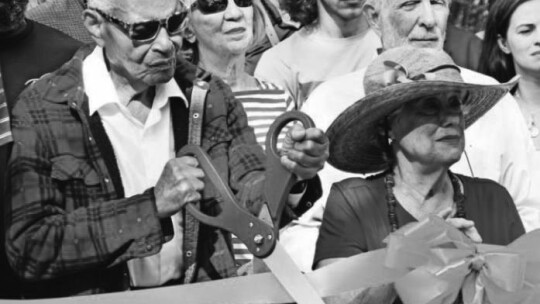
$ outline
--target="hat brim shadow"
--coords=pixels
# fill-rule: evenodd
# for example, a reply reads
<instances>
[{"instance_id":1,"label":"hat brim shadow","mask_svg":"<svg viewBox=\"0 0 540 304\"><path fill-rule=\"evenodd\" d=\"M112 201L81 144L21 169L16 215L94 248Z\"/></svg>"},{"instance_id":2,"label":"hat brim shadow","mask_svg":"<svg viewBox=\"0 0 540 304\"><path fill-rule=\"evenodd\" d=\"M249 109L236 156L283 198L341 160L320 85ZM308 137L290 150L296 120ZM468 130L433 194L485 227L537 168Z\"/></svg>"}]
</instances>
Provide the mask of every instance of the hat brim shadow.
<instances>
[{"instance_id":1,"label":"hat brim shadow","mask_svg":"<svg viewBox=\"0 0 540 304\"><path fill-rule=\"evenodd\" d=\"M460 96L463 104L463 110L466 128L470 126L494 106L508 91L508 87L503 85L478 85L458 82L436 81L420 81L408 83L401 83L386 87L364 97L356 102L339 115L329 128L327 134L330 140L330 155L328 161L331 165L343 171L364 174L378 172L388 169L388 165L383 149L379 143L378 125L382 119L405 104L426 97L446 93Z\"/></svg>"}]
</instances>

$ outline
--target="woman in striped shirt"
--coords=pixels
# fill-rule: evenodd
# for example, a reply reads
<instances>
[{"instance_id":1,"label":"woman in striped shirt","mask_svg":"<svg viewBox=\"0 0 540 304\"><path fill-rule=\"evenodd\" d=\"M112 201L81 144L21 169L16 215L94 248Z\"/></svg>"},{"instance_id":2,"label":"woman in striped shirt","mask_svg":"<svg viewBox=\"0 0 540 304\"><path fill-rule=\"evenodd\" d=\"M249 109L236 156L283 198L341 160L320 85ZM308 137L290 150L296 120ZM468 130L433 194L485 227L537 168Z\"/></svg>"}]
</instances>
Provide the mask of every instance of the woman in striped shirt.
<instances>
[{"instance_id":1,"label":"woman in striped shirt","mask_svg":"<svg viewBox=\"0 0 540 304\"><path fill-rule=\"evenodd\" d=\"M271 83L257 79L245 71L245 54L249 47L264 38L264 23L261 10L255 0L190 0L190 29L196 39L193 57L193 61L203 70L221 78L230 86L235 96L243 105L248 118L248 123L254 130L258 142L264 149L266 135L272 122L281 114L286 111L299 108L289 95L281 88ZM241 242L233 236L233 243L237 264L241 265L251 260L252 256ZM285 132L283 132L278 139L283 140Z\"/></svg>"},{"instance_id":2,"label":"woman in striped shirt","mask_svg":"<svg viewBox=\"0 0 540 304\"><path fill-rule=\"evenodd\" d=\"M212 2L205 0L194 0L191 5L190 28L196 39L193 59L198 66L206 71L223 79L231 88L236 97L244 106L248 119L249 125L254 128L258 143L264 147L265 138L270 125L278 116L284 112L298 107L288 94L281 88L271 83L257 79L245 71L245 54L249 47L264 38L264 23L261 11L255 0L219 0Z\"/></svg>"}]
</instances>

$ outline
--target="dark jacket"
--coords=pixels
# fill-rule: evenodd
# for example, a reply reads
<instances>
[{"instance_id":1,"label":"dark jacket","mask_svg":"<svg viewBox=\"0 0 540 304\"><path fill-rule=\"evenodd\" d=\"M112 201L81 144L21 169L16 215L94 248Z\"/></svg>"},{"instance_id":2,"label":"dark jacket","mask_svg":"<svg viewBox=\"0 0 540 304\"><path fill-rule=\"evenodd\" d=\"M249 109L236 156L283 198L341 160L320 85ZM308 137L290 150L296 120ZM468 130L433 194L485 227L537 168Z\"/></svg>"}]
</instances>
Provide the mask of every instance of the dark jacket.
<instances>
[{"instance_id":1,"label":"dark jacket","mask_svg":"<svg viewBox=\"0 0 540 304\"><path fill-rule=\"evenodd\" d=\"M7 241L7 252L11 265L21 277L33 282L26 285L25 297L51 297L125 290L129 287L125 261L157 253L167 238L167 233L170 229L170 221L157 219L153 188L131 198L125 198L118 168L112 147L97 113L90 117L88 113L88 99L82 87L82 62L92 49L86 47L77 52L73 59L55 72L41 79L22 93L13 111L12 121L15 144L9 166L11 184ZM247 120L241 104L235 100L229 88L219 79L212 77L207 98L201 146L210 156L221 175L237 193L252 179L259 179L264 170L264 157L261 148L257 145L252 129L247 126ZM184 232L184 263L186 270L182 281L187 283L234 276L235 268L227 233L192 221L186 221ZM170 99L176 150L186 144L188 111L181 101ZM188 97L194 73L192 68L178 69L176 77ZM205 212L212 213L217 207L212 200L200 206ZM205 187L203 198L216 197L212 187Z\"/></svg>"},{"instance_id":2,"label":"dark jacket","mask_svg":"<svg viewBox=\"0 0 540 304\"><path fill-rule=\"evenodd\" d=\"M449 23L446 32L446 38L443 50L449 54L457 65L471 70L478 71L479 67L479 63L482 47L482 40L473 33L459 28Z\"/></svg>"}]
</instances>

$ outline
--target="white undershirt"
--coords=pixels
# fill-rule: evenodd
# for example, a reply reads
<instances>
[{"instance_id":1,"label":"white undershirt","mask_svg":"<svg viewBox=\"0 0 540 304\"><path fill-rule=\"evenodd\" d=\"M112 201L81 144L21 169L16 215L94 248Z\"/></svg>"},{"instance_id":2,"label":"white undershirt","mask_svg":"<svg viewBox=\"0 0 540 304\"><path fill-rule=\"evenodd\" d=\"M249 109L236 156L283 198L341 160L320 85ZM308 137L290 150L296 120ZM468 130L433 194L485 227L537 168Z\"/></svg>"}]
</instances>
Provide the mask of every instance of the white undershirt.
<instances>
[{"instance_id":1,"label":"white undershirt","mask_svg":"<svg viewBox=\"0 0 540 304\"><path fill-rule=\"evenodd\" d=\"M146 121L142 123L133 116L125 105L120 104L117 92L106 66L102 47L98 47L83 61L83 79L87 96L89 100L89 109L90 115L98 111L103 125L113 147L126 198L142 193L156 184L166 163L175 156L174 141L170 111L169 97L181 97L187 105L186 98L174 80L156 86L154 100ZM172 240L164 244L158 254L144 258L132 260L128 262L132 286L147 287L161 285L172 279L179 278L181 274L182 264L182 217L179 212L172 217L175 236Z\"/></svg>"}]
</instances>

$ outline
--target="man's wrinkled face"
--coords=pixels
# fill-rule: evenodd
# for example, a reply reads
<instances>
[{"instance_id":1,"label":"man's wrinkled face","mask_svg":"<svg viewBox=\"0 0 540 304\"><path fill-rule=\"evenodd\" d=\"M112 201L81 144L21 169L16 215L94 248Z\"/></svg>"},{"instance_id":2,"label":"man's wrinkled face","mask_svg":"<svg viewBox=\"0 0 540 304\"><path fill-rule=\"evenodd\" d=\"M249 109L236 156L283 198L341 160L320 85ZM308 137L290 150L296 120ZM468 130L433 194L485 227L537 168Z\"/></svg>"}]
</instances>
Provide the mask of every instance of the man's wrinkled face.
<instances>
[{"instance_id":1,"label":"man's wrinkled face","mask_svg":"<svg viewBox=\"0 0 540 304\"><path fill-rule=\"evenodd\" d=\"M157 84L168 82L173 76L176 65L176 54L181 45L181 34L170 35L165 28L161 27L155 39L143 42L132 40L125 31L110 22L105 23L106 30L103 38L104 48L112 69L115 73L124 77L133 85L153 86ZM131 1L124 11L118 10L115 17L129 23L136 23L151 20L161 20L169 17L179 10L179 3L174 0L155 0L151 1L141 0L129 0Z\"/></svg>"},{"instance_id":2,"label":"man's wrinkled face","mask_svg":"<svg viewBox=\"0 0 540 304\"><path fill-rule=\"evenodd\" d=\"M383 47L388 49L400 46L409 45L416 47L425 47L442 49L445 38L446 27L449 11L450 0L385 0L380 13L379 25L381 30Z\"/></svg>"},{"instance_id":3,"label":"man's wrinkled face","mask_svg":"<svg viewBox=\"0 0 540 304\"><path fill-rule=\"evenodd\" d=\"M28 3L28 0L0 0L0 31L8 30L12 28L16 25L20 23L24 20L24 14L26 7Z\"/></svg>"}]
</instances>

